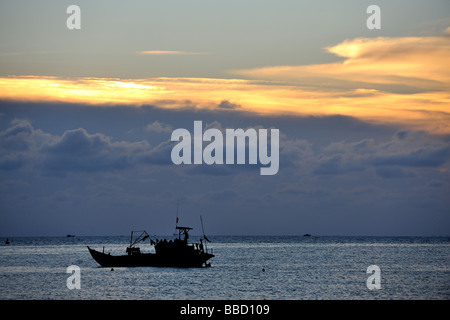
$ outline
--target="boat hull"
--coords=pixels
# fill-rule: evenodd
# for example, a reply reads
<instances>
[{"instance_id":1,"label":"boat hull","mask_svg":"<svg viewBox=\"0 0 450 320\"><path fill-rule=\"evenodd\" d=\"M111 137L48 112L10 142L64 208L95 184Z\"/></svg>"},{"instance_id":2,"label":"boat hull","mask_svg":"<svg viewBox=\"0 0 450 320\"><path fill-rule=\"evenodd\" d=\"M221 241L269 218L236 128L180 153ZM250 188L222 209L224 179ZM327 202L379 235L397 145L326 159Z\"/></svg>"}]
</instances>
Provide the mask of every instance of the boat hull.
<instances>
[{"instance_id":1,"label":"boat hull","mask_svg":"<svg viewBox=\"0 0 450 320\"><path fill-rule=\"evenodd\" d=\"M125 255L116 256L97 251L88 247L88 249L93 259L102 267L202 267L207 266L207 261L214 256L213 254L199 251L179 252L175 254L171 253L144 253Z\"/></svg>"}]
</instances>

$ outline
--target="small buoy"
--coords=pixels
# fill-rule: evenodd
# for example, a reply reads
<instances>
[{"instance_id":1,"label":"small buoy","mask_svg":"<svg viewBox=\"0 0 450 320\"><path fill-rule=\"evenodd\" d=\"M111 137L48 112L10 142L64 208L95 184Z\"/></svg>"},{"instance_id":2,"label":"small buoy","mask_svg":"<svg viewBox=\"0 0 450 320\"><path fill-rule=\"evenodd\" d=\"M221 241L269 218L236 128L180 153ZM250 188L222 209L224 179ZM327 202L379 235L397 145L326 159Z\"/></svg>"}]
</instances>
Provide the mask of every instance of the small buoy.
<instances>
[{"instance_id":1,"label":"small buoy","mask_svg":"<svg viewBox=\"0 0 450 320\"><path fill-rule=\"evenodd\" d=\"M265 270L266 269L262 268L262 272L265 272Z\"/></svg>"},{"instance_id":2,"label":"small buoy","mask_svg":"<svg viewBox=\"0 0 450 320\"><path fill-rule=\"evenodd\" d=\"M112 269L111 267L111 271L114 271L113 267Z\"/></svg>"}]
</instances>

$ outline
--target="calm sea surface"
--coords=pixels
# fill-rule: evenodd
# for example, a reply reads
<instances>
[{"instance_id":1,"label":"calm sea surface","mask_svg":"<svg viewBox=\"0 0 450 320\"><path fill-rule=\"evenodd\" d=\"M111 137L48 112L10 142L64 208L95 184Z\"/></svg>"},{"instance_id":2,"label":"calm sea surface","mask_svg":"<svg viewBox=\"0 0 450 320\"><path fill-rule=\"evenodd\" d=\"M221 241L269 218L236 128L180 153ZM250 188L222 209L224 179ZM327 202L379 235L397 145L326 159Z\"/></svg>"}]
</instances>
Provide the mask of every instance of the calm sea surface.
<instances>
[{"instance_id":1,"label":"calm sea surface","mask_svg":"<svg viewBox=\"0 0 450 320\"><path fill-rule=\"evenodd\" d=\"M77 237L72 238L60 237L36 237L10 238L11 245L0 244L0 299L33 299L78 300L121 299L150 300L148 299L231 300L267 299L272 300L339 299L431 299L449 300L450 296L450 237L325 237L221 236L211 237L212 242L207 247L217 256L210 261L213 267L198 269L151 268L100 268L90 255L86 246L116 254L124 254L129 238L125 236L107 237ZM368 278L367 267L377 265L381 271L381 289L369 290L366 284ZM81 289L68 290L67 279L72 274L65 272L70 265L80 266ZM151 251L149 244L142 244L141 251Z\"/></svg>"}]
</instances>

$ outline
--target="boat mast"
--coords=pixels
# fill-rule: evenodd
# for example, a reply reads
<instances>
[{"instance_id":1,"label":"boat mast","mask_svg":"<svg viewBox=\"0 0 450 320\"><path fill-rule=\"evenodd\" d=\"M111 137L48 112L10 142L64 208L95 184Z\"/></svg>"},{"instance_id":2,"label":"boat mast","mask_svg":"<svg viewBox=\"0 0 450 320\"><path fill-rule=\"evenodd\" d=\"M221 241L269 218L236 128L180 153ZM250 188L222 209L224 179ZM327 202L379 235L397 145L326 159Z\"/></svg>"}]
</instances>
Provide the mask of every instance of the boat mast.
<instances>
[{"instance_id":1,"label":"boat mast","mask_svg":"<svg viewBox=\"0 0 450 320\"><path fill-rule=\"evenodd\" d=\"M130 249L132 247L133 243L133 231L131 231L130 244Z\"/></svg>"},{"instance_id":2,"label":"boat mast","mask_svg":"<svg viewBox=\"0 0 450 320\"><path fill-rule=\"evenodd\" d=\"M144 241L151 236L144 230L142 230L140 231L131 231L130 244L130 248L137 244L140 241ZM134 241L133 240L133 236L134 232L138 233L139 232L140 232L139 237L138 235Z\"/></svg>"}]
</instances>

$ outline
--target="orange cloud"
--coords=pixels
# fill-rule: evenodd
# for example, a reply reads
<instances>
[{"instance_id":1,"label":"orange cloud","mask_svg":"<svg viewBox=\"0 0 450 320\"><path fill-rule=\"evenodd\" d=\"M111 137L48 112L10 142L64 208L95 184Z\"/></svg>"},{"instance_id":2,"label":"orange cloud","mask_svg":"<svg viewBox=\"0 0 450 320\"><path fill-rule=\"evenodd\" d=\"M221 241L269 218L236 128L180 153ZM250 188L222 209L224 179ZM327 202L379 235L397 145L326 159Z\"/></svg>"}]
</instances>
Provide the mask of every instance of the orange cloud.
<instances>
[{"instance_id":1,"label":"orange cloud","mask_svg":"<svg viewBox=\"0 0 450 320\"><path fill-rule=\"evenodd\" d=\"M280 66L232 71L244 79L178 78L124 79L98 78L69 78L26 76L13 76L0 78L0 100L55 101L105 105L126 104L137 106L151 104L165 108L217 108L224 99L240 106L239 110L271 115L289 114L304 115L345 115L380 123L393 123L438 133L450 133L450 36L434 37L380 38L347 40L337 45L327 48L329 52L344 58L341 62L299 66Z\"/></svg>"},{"instance_id":2,"label":"orange cloud","mask_svg":"<svg viewBox=\"0 0 450 320\"><path fill-rule=\"evenodd\" d=\"M278 66L232 71L237 75L260 79L281 81L307 85L313 85L322 90L328 90L332 88L356 89L360 88L369 89L378 89L397 92L403 88L404 92L450 90L450 36L440 37L362 38L347 40L337 45L327 48L327 51L344 58L342 62L312 65L292 66Z\"/></svg>"},{"instance_id":3,"label":"orange cloud","mask_svg":"<svg viewBox=\"0 0 450 320\"><path fill-rule=\"evenodd\" d=\"M316 112L326 114L333 113L350 115L372 121L387 122L401 122L413 127L422 128L436 132L450 132L450 38L446 35L438 37L362 38L345 41L337 45L327 48L327 51L345 59L341 62L322 64L294 66L277 66L233 71L234 74L248 78L270 81L276 81L280 84L294 85L304 93L309 92L318 103L312 103L300 98L297 107L299 113L307 105L315 108Z\"/></svg>"}]
</instances>

